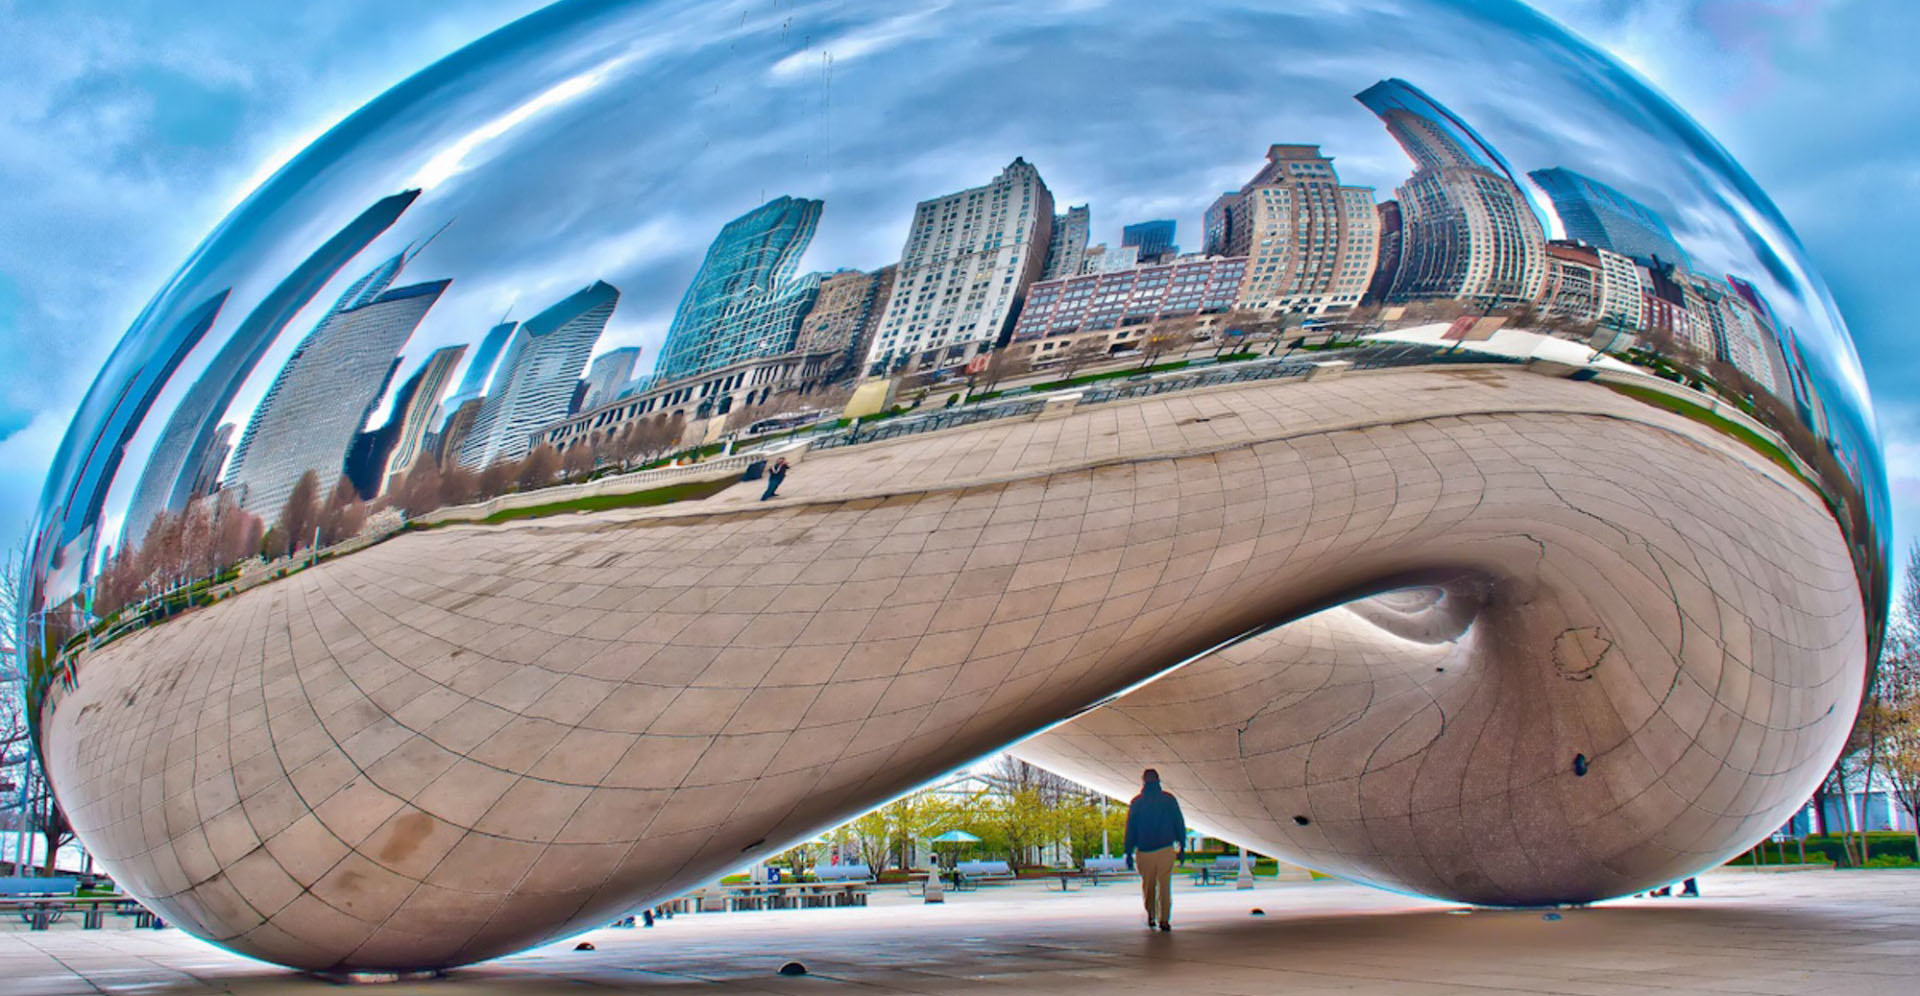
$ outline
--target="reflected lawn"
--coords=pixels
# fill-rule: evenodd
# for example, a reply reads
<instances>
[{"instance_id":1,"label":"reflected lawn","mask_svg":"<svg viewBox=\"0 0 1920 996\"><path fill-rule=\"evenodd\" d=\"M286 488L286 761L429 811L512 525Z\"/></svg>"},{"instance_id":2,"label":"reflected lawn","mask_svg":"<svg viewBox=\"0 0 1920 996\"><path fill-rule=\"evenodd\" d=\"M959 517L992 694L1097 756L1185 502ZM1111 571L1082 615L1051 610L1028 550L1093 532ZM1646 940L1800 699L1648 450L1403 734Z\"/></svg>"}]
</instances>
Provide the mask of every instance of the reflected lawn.
<instances>
[{"instance_id":1,"label":"reflected lawn","mask_svg":"<svg viewBox=\"0 0 1920 996\"><path fill-rule=\"evenodd\" d=\"M679 483L647 490L628 493L592 495L520 508L504 509L479 520L482 524L498 524L510 521L579 512L590 512L621 508L648 507L683 501L700 500L724 490L740 481L736 475L717 480Z\"/></svg>"}]
</instances>

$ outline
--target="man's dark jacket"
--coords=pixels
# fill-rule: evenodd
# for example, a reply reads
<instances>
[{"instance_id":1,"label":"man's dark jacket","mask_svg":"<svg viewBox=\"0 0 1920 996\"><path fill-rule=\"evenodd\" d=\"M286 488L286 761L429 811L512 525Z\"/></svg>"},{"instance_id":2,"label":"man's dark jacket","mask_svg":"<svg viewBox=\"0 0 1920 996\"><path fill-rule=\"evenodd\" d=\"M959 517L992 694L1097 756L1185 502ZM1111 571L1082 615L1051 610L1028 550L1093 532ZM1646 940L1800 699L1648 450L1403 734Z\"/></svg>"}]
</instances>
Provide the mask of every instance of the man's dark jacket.
<instances>
[{"instance_id":1,"label":"man's dark jacket","mask_svg":"<svg viewBox=\"0 0 1920 996\"><path fill-rule=\"evenodd\" d=\"M1184 848L1186 829L1182 813L1175 798L1161 788L1158 781L1146 783L1142 792L1130 802L1125 833L1124 853L1131 854L1136 851L1153 851L1177 844Z\"/></svg>"}]
</instances>

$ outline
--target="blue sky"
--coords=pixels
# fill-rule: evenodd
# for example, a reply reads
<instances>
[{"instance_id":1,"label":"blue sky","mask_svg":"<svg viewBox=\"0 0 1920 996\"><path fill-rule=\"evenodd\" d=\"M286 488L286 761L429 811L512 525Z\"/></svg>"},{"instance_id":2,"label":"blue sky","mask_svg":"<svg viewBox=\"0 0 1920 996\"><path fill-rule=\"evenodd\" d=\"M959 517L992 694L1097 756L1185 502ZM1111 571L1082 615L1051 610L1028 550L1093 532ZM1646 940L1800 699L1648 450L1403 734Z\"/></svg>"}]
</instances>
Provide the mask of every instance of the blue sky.
<instances>
[{"instance_id":1,"label":"blue sky","mask_svg":"<svg viewBox=\"0 0 1920 996\"><path fill-rule=\"evenodd\" d=\"M461 4L344 0L318 5L0 0L0 186L33 194L0 202L0 444L0 538L10 546L23 527L72 408L129 322L213 226L274 169L344 116L438 57L540 6L536 0L467 0ZM1701 0L1655 3L1638 0L1542 0L1537 6L1613 52L1667 91L1730 149L1793 223L1847 316L1873 388L1892 473L1901 548L1920 516L1920 400L1898 310L1920 220L1920 137L1892 125L1909 117L1919 90L1900 45L1920 26L1920 6L1893 0ZM1333 151L1363 182L1386 182L1405 166L1374 126ZM897 231L866 238L824 226L817 247L839 253L830 263L875 266L897 249ZM1095 238L1114 238L1121 220L1175 212L1190 230L1187 205L1142 200L1095 203ZM1005 161L992 149L979 162L926 164L925 195L984 180ZM615 333L642 342L665 317L637 307ZM1257 162L1257 149L1230 174L1194 176L1195 191L1237 185ZM908 7L882 28L898 36L919 31ZM555 296L580 273L554 274L540 292ZM1055 176L1056 195L1078 203L1072 179ZM829 200L829 224L844 220L847 200ZM697 255L703 234L676 249ZM711 232L713 219L701 219L688 230ZM718 217L751 207L752 196Z\"/></svg>"}]
</instances>

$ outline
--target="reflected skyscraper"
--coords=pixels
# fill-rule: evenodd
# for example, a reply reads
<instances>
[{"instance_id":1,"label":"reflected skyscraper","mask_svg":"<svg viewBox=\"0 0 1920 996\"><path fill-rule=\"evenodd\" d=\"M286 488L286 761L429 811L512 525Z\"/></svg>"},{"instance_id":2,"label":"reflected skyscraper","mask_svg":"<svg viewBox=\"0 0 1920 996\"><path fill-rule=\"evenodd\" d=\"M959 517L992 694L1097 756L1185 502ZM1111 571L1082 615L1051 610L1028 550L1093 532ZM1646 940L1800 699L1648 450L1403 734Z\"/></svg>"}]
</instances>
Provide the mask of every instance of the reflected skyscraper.
<instances>
[{"instance_id":1,"label":"reflected skyscraper","mask_svg":"<svg viewBox=\"0 0 1920 996\"><path fill-rule=\"evenodd\" d=\"M1055 215L1045 266L1041 280L1051 280L1082 274L1090 236L1090 207L1086 205L1071 206L1066 213Z\"/></svg>"},{"instance_id":2,"label":"reflected skyscraper","mask_svg":"<svg viewBox=\"0 0 1920 996\"><path fill-rule=\"evenodd\" d=\"M210 494L218 489L220 472L232 448L236 426L232 423L222 423L216 430L213 443L204 456L199 469L194 476L190 496L197 498Z\"/></svg>"},{"instance_id":3,"label":"reflected skyscraper","mask_svg":"<svg viewBox=\"0 0 1920 996\"><path fill-rule=\"evenodd\" d=\"M141 427L152 404L175 371L212 326L231 292L224 289L188 311L165 335L143 342L128 340L117 349L82 402L56 456L42 500L49 513L35 542L41 546L40 562L45 563L59 556L59 567L84 569L84 550L65 557L68 548L93 542L93 529L130 440ZM100 383L113 383L115 388L103 392Z\"/></svg>"},{"instance_id":4,"label":"reflected skyscraper","mask_svg":"<svg viewBox=\"0 0 1920 996\"><path fill-rule=\"evenodd\" d=\"M605 282L597 281L523 323L512 338L490 390L477 409L471 429L466 431L457 455L458 463L477 469L499 460L521 459L529 450L533 430L565 418L575 386L594 346L614 311L620 292Z\"/></svg>"},{"instance_id":5,"label":"reflected skyscraper","mask_svg":"<svg viewBox=\"0 0 1920 996\"><path fill-rule=\"evenodd\" d=\"M1389 293L1389 300L1460 299L1485 308L1539 299L1547 276L1544 229L1503 157L1459 117L1408 83L1395 79L1381 81L1355 97L1375 113L1418 168L1396 192L1402 215L1399 268Z\"/></svg>"},{"instance_id":6,"label":"reflected skyscraper","mask_svg":"<svg viewBox=\"0 0 1920 996\"><path fill-rule=\"evenodd\" d=\"M625 347L608 352L592 361L585 379L586 389L580 409L585 410L613 399L632 378L632 372L641 354L641 347Z\"/></svg>"},{"instance_id":7,"label":"reflected skyscraper","mask_svg":"<svg viewBox=\"0 0 1920 996\"><path fill-rule=\"evenodd\" d=\"M1129 270L1141 265L1137 246L1111 247L1103 243L1088 248L1084 256L1081 273L1088 274L1114 273Z\"/></svg>"},{"instance_id":8,"label":"reflected skyscraper","mask_svg":"<svg viewBox=\"0 0 1920 996\"><path fill-rule=\"evenodd\" d=\"M818 275L793 279L800 259L815 232L824 205L821 201L781 196L727 223L718 234L678 306L654 372L662 381L690 377L755 357L776 355L792 349L799 326L817 291Z\"/></svg>"},{"instance_id":9,"label":"reflected skyscraper","mask_svg":"<svg viewBox=\"0 0 1920 996\"><path fill-rule=\"evenodd\" d=\"M1643 265L1653 265L1658 261L1686 268L1691 264L1662 217L1647 206L1608 185L1561 166L1533 171L1528 174L1548 195L1568 237L1626 256Z\"/></svg>"},{"instance_id":10,"label":"reflected skyscraper","mask_svg":"<svg viewBox=\"0 0 1920 996\"><path fill-rule=\"evenodd\" d=\"M1331 157L1323 156L1318 145L1273 144L1266 165L1239 191L1222 196L1209 211L1209 253L1248 258L1238 304L1249 311L1276 311L1313 315L1347 312L1360 303L1372 277L1379 253L1380 225L1371 188L1341 185Z\"/></svg>"},{"instance_id":11,"label":"reflected skyscraper","mask_svg":"<svg viewBox=\"0 0 1920 996\"><path fill-rule=\"evenodd\" d=\"M261 422L258 413L274 408L287 381L288 367L300 363L302 355L309 345L318 340L342 313L370 302L389 288L405 264L405 253L398 253L384 261L349 285L333 306L324 313L283 364L255 409L256 414L249 421L233 450L227 473L230 482L234 468L245 462Z\"/></svg>"},{"instance_id":12,"label":"reflected skyscraper","mask_svg":"<svg viewBox=\"0 0 1920 996\"><path fill-rule=\"evenodd\" d=\"M396 473L404 472L420 454L426 436L436 423L435 416L440 406L440 400L453 371L466 351L466 345L454 345L435 350L409 381L412 390L402 390L407 397L404 407L400 406L397 398L393 420L397 421L397 434L376 487L384 487L386 480Z\"/></svg>"},{"instance_id":13,"label":"reflected skyscraper","mask_svg":"<svg viewBox=\"0 0 1920 996\"><path fill-rule=\"evenodd\" d=\"M1380 81L1357 95L1355 99L1381 119L1394 139L1421 169L1475 167L1495 172L1518 188L1518 178L1502 154L1448 108L1405 80L1394 78Z\"/></svg>"},{"instance_id":14,"label":"reflected skyscraper","mask_svg":"<svg viewBox=\"0 0 1920 996\"><path fill-rule=\"evenodd\" d=\"M1175 243L1177 221L1169 219L1161 219L1127 225L1123 228L1122 245L1138 248L1138 261L1143 264L1161 262L1178 254L1178 247Z\"/></svg>"},{"instance_id":15,"label":"reflected skyscraper","mask_svg":"<svg viewBox=\"0 0 1920 996\"><path fill-rule=\"evenodd\" d=\"M300 345L252 416L227 473L226 486L244 489L239 498L243 508L270 521L278 515L299 478L308 471L317 472L325 489L342 473L346 452L382 395L397 354L450 283L442 280L393 289L328 316Z\"/></svg>"},{"instance_id":16,"label":"reflected skyscraper","mask_svg":"<svg viewBox=\"0 0 1920 996\"><path fill-rule=\"evenodd\" d=\"M377 201L327 241L260 301L196 378L162 430L135 489L126 522L128 530L139 531L157 512L182 508L191 494L193 481L212 445L217 425L256 366L290 320L358 253L387 230L419 196L419 190L408 190Z\"/></svg>"},{"instance_id":17,"label":"reflected skyscraper","mask_svg":"<svg viewBox=\"0 0 1920 996\"><path fill-rule=\"evenodd\" d=\"M903 250L895 283L866 364L875 370L912 362L925 366L959 363L1007 339L1029 285L1042 275L1051 238L1054 199L1034 166L1018 156L990 184L919 202Z\"/></svg>"},{"instance_id":18,"label":"reflected skyscraper","mask_svg":"<svg viewBox=\"0 0 1920 996\"><path fill-rule=\"evenodd\" d=\"M864 356L890 294L897 268L891 265L872 272L845 270L823 277L816 302L803 321L795 350L804 353L834 351L842 355L834 361L836 369L857 365Z\"/></svg>"},{"instance_id":19,"label":"reflected skyscraper","mask_svg":"<svg viewBox=\"0 0 1920 996\"><path fill-rule=\"evenodd\" d=\"M453 415L465 402L478 399L484 393L501 355L517 326L516 322L504 321L493 327L484 335L469 361L455 391L440 404L437 420L443 430Z\"/></svg>"}]
</instances>

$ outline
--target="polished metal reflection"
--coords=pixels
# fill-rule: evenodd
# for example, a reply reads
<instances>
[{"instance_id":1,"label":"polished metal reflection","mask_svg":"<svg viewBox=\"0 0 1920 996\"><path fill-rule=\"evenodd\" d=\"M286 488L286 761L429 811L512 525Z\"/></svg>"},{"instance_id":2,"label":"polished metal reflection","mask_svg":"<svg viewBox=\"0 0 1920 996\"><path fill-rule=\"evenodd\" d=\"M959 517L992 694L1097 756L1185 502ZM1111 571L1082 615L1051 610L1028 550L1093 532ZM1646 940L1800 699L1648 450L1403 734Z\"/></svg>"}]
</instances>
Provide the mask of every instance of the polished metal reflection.
<instances>
[{"instance_id":1,"label":"polished metal reflection","mask_svg":"<svg viewBox=\"0 0 1920 996\"><path fill-rule=\"evenodd\" d=\"M106 364L59 450L34 535L29 665L39 744L64 808L99 863L173 922L241 952L312 970L440 968L514 951L691 887L1012 742L1039 762L1117 792L1143 763L1159 766L1209 833L1387 887L1491 904L1585 901L1640 889L1736 853L1783 821L1839 751L1879 639L1886 598L1885 479L1864 381L1838 312L1776 209L1709 137L1617 65L1517 4L1424 2L1295 11L1131 3L979 3L904 13L887 4L558 3L431 66L341 123L254 192L159 293Z\"/></svg>"}]
</instances>

